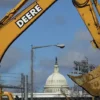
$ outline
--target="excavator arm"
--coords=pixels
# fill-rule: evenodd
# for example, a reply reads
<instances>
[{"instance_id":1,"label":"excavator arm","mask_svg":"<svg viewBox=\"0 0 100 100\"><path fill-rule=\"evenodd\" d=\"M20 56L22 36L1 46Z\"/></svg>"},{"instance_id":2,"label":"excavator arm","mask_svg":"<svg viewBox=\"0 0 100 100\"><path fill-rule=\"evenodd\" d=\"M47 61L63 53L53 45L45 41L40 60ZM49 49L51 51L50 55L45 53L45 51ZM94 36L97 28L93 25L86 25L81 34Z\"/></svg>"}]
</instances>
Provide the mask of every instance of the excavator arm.
<instances>
[{"instance_id":1,"label":"excavator arm","mask_svg":"<svg viewBox=\"0 0 100 100\"><path fill-rule=\"evenodd\" d=\"M22 0L15 6L17 7L15 7L4 16L5 17L1 19L0 22L0 26L5 24L10 21L10 20L19 10L28 0Z\"/></svg>"},{"instance_id":2,"label":"excavator arm","mask_svg":"<svg viewBox=\"0 0 100 100\"><path fill-rule=\"evenodd\" d=\"M22 0L18 5L7 14L6 15L0 22L1 26L0 24L0 63L1 61L3 56L8 48L22 33L34 22L35 22L35 20L39 18L49 7L57 1L58 0L38 0L34 2L22 11L15 16L14 16L17 11L28 1L26 0Z\"/></svg>"},{"instance_id":3,"label":"excavator arm","mask_svg":"<svg viewBox=\"0 0 100 100\"><path fill-rule=\"evenodd\" d=\"M100 6L97 0L93 0L93 3L92 0L72 0L73 4L76 8L81 17L89 31L93 39L91 42L93 47L98 48L99 50L100 46L100 28L99 21L98 21L96 13L94 9L93 4L94 4L96 8L99 15L100 15Z\"/></svg>"},{"instance_id":4,"label":"excavator arm","mask_svg":"<svg viewBox=\"0 0 100 100\"><path fill-rule=\"evenodd\" d=\"M100 17L100 5L97 0L93 0L93 2L99 15Z\"/></svg>"}]
</instances>

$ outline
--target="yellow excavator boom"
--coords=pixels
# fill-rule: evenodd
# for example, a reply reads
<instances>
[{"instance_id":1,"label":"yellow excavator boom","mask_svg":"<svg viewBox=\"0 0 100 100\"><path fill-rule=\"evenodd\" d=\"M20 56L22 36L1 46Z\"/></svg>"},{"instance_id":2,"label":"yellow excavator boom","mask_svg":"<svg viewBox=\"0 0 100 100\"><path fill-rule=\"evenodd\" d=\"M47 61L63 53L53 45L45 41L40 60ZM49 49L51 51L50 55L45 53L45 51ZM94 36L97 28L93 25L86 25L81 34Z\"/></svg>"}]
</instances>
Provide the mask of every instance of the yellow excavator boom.
<instances>
[{"instance_id":1,"label":"yellow excavator boom","mask_svg":"<svg viewBox=\"0 0 100 100\"><path fill-rule=\"evenodd\" d=\"M15 7L7 13L4 17L4 19L3 17L0 21L0 25L3 25L10 21L10 20L15 14L16 13L20 10L19 9L29 0L22 0L15 6L17 7Z\"/></svg>"},{"instance_id":2,"label":"yellow excavator boom","mask_svg":"<svg viewBox=\"0 0 100 100\"><path fill-rule=\"evenodd\" d=\"M98 1L99 0L93 0L93 2L99 15L100 15L100 5Z\"/></svg>"},{"instance_id":3,"label":"yellow excavator boom","mask_svg":"<svg viewBox=\"0 0 100 100\"><path fill-rule=\"evenodd\" d=\"M73 3L80 15L85 24L89 31L93 39L91 42L93 46L94 47L99 49L100 47L100 28L99 21L98 21L96 13L94 9L93 4L94 4L98 12L99 15L100 13L100 5L99 5L97 0L93 0L93 3L92 0L72 0Z\"/></svg>"},{"instance_id":4,"label":"yellow excavator boom","mask_svg":"<svg viewBox=\"0 0 100 100\"><path fill-rule=\"evenodd\" d=\"M0 22L1 23L0 30L0 63L3 56L8 48L13 42L14 41L30 26L34 21L35 23L35 20L39 18L49 7L57 1L58 0L38 0L34 2L22 11L15 16L14 15L23 5L24 4L25 4L27 0L22 0L19 4L6 15ZM38 30L38 27L37 28Z\"/></svg>"}]
</instances>

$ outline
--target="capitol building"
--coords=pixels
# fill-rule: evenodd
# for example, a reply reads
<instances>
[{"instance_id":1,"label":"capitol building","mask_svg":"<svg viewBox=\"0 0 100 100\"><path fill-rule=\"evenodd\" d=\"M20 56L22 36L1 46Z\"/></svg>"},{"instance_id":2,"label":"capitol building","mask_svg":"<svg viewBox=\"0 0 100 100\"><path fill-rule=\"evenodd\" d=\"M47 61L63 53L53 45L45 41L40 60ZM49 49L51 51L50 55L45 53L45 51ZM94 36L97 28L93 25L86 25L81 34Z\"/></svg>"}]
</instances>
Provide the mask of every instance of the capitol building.
<instances>
[{"instance_id":1,"label":"capitol building","mask_svg":"<svg viewBox=\"0 0 100 100\"><path fill-rule=\"evenodd\" d=\"M44 86L43 92L41 93L33 93L33 98L37 100L38 99L42 99L40 100L44 99L43 100L49 99L47 100L54 100L52 99L57 100L59 99L57 98L65 98L65 96L68 96L69 97L70 92L69 87L67 83L66 78L60 73L59 68L58 62L57 58L55 59L54 70L50 76L49 75ZM13 93L14 97L17 95L21 98L21 93ZM31 94L29 92L28 94L28 98L31 98Z\"/></svg>"},{"instance_id":2,"label":"capitol building","mask_svg":"<svg viewBox=\"0 0 100 100\"><path fill-rule=\"evenodd\" d=\"M61 93L61 89L64 89L62 90L66 93L68 93L68 85L65 77L60 73L58 64L57 57L55 61L54 69L53 73L47 78L44 88L44 93Z\"/></svg>"},{"instance_id":3,"label":"capitol building","mask_svg":"<svg viewBox=\"0 0 100 100\"><path fill-rule=\"evenodd\" d=\"M33 96L34 100L66 100L67 97L70 97L68 98L73 97L77 97L75 98L79 97L81 98L83 96L82 91L73 91L73 89L71 90L67 83L67 80L66 79L60 72L57 57L55 60L54 69L52 73L51 72L51 76L50 74L46 80L43 91L42 93L33 93ZM19 96L20 99L22 95L21 93L13 93L14 97L17 95ZM27 93L26 96L29 98L31 98L31 93ZM90 95L87 95L87 97L90 97ZM88 98L86 99L88 100Z\"/></svg>"}]
</instances>

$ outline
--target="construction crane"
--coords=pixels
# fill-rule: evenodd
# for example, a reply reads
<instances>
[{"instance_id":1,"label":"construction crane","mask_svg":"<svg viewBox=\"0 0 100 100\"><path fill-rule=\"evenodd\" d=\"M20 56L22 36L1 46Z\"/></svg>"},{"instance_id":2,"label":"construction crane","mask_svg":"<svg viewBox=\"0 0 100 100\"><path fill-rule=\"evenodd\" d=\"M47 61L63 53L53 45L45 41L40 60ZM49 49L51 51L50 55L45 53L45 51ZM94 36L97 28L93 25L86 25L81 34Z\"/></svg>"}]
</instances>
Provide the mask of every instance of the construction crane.
<instances>
[{"instance_id":1,"label":"construction crane","mask_svg":"<svg viewBox=\"0 0 100 100\"><path fill-rule=\"evenodd\" d=\"M85 24L91 35L93 39L91 42L93 47L100 49L100 27L98 19L96 14L95 7L99 16L100 14L100 3L99 5L98 0L72 0L73 5L75 6L77 10Z\"/></svg>"},{"instance_id":2,"label":"construction crane","mask_svg":"<svg viewBox=\"0 0 100 100\"><path fill-rule=\"evenodd\" d=\"M6 51L9 47L23 32L37 19L49 8L50 8L50 6L54 4L57 0L37 0L35 1L33 0L33 3L27 7L23 10L19 12L18 12L23 6L24 4L25 6L26 2L30 1L28 0L21 0L18 4L3 17L0 21L0 63Z\"/></svg>"}]
</instances>

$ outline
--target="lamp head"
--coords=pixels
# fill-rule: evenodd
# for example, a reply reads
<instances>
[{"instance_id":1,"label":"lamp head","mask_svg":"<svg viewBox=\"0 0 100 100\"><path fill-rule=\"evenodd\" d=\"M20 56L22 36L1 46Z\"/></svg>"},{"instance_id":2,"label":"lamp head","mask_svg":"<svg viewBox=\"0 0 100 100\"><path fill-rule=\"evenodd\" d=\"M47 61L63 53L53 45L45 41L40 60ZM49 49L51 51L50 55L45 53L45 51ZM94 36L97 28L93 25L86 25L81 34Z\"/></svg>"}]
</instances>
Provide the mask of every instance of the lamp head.
<instances>
[{"instance_id":1,"label":"lamp head","mask_svg":"<svg viewBox=\"0 0 100 100\"><path fill-rule=\"evenodd\" d=\"M62 48L66 47L65 46L64 44L58 44L57 47Z\"/></svg>"}]
</instances>

